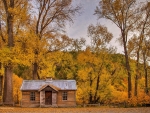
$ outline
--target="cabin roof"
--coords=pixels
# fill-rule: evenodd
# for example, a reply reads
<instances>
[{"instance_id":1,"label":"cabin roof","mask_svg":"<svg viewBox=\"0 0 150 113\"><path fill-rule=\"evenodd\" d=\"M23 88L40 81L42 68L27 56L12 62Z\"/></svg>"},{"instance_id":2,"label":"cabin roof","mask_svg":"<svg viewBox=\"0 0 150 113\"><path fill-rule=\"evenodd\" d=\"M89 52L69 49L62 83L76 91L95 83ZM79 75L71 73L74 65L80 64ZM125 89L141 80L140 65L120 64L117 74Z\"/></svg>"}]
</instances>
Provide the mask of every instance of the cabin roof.
<instances>
[{"instance_id":1,"label":"cabin roof","mask_svg":"<svg viewBox=\"0 0 150 113\"><path fill-rule=\"evenodd\" d=\"M59 88L61 90L76 90L77 89L76 86L76 81L74 80L23 80L23 81L22 85L20 89L23 91L24 90L39 90L43 87L47 86L47 85Z\"/></svg>"}]
</instances>

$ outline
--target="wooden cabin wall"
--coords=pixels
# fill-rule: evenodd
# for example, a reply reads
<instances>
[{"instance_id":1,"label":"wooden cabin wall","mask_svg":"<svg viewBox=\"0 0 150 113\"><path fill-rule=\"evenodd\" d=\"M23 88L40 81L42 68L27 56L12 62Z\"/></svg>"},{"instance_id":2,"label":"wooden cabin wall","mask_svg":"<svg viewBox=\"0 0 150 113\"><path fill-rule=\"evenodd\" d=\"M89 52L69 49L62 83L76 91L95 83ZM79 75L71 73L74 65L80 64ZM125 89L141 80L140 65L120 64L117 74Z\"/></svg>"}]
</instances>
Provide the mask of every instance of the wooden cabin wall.
<instances>
[{"instance_id":1,"label":"wooden cabin wall","mask_svg":"<svg viewBox=\"0 0 150 113\"><path fill-rule=\"evenodd\" d=\"M73 91L67 91L67 100L63 100L62 97L62 93L65 91L59 91L57 97L57 105L61 107L71 107L76 106L76 91L72 90Z\"/></svg>"},{"instance_id":2,"label":"wooden cabin wall","mask_svg":"<svg viewBox=\"0 0 150 113\"><path fill-rule=\"evenodd\" d=\"M22 97L21 106L24 107L39 107L40 105L40 92L36 91L22 91ZM31 101L30 98L30 92L35 92L35 101Z\"/></svg>"}]
</instances>

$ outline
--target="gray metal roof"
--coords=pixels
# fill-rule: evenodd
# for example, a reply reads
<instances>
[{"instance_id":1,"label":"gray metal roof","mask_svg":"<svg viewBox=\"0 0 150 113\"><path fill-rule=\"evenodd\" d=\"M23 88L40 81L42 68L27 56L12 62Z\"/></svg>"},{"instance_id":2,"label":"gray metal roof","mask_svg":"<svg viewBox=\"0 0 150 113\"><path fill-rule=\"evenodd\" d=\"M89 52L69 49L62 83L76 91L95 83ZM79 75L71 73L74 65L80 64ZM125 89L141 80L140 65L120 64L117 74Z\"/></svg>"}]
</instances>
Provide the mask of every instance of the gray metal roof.
<instances>
[{"instance_id":1,"label":"gray metal roof","mask_svg":"<svg viewBox=\"0 0 150 113\"><path fill-rule=\"evenodd\" d=\"M47 84L51 84L61 89L62 90L76 90L77 89L76 86L76 81L74 80L23 80L22 87L21 85L21 90L38 90L43 86Z\"/></svg>"}]
</instances>

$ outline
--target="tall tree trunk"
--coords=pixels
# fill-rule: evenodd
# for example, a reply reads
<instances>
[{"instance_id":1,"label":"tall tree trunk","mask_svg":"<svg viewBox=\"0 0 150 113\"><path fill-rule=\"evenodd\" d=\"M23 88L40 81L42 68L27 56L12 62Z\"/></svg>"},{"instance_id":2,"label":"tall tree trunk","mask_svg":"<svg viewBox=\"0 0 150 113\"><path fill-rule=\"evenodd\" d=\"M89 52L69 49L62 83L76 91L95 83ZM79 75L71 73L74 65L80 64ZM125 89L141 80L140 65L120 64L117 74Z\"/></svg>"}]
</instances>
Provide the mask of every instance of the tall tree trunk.
<instances>
[{"instance_id":1,"label":"tall tree trunk","mask_svg":"<svg viewBox=\"0 0 150 113\"><path fill-rule=\"evenodd\" d=\"M131 98L132 94L132 87L131 78L131 74L130 67L128 54L127 49L127 44L126 46L127 41L125 33L124 32L126 31L122 31L122 35L124 47L125 58L126 62L126 66L128 77L128 98Z\"/></svg>"},{"instance_id":2,"label":"tall tree trunk","mask_svg":"<svg viewBox=\"0 0 150 113\"><path fill-rule=\"evenodd\" d=\"M143 41L143 37L144 39L143 35L144 31L144 26L146 25L143 25L142 33L141 34L139 38L140 38L138 46L138 49L136 55L137 53L136 66L136 72L135 79L135 83L134 96L137 96L138 92L138 85L139 71L139 63L140 51L142 46L141 45Z\"/></svg>"},{"instance_id":3,"label":"tall tree trunk","mask_svg":"<svg viewBox=\"0 0 150 113\"><path fill-rule=\"evenodd\" d=\"M138 84L139 70L139 56L140 44L139 46L139 50L138 48L137 54L136 67L136 72L135 79L135 83L134 96L137 96L138 88Z\"/></svg>"},{"instance_id":4,"label":"tall tree trunk","mask_svg":"<svg viewBox=\"0 0 150 113\"><path fill-rule=\"evenodd\" d=\"M5 66L5 73L4 86L3 103L7 105L10 104L8 105L13 105L13 84L12 79L13 71L13 67L11 63L10 62L6 65ZM3 1L4 7L5 7L7 22L7 27L8 43L8 48L10 48L10 49L14 46L13 31L13 14L10 14L12 13L8 11L10 7L11 8L13 9L14 7L14 0L8 0L10 1L4 0Z\"/></svg>"},{"instance_id":5,"label":"tall tree trunk","mask_svg":"<svg viewBox=\"0 0 150 113\"><path fill-rule=\"evenodd\" d=\"M92 103L92 96L93 98L91 90L90 88L89 98L89 103ZM93 81L90 76L90 87L91 89Z\"/></svg>"},{"instance_id":6,"label":"tall tree trunk","mask_svg":"<svg viewBox=\"0 0 150 113\"><path fill-rule=\"evenodd\" d=\"M33 64L33 69L32 78L33 80L40 79L40 77L38 73L38 65L37 61L38 57L38 53L39 53L37 49L36 48L34 52L35 54L35 58L34 56L35 60Z\"/></svg>"},{"instance_id":7,"label":"tall tree trunk","mask_svg":"<svg viewBox=\"0 0 150 113\"><path fill-rule=\"evenodd\" d=\"M3 91L3 76L0 76L0 97L2 97ZM4 99L0 98L0 104L4 101L2 100Z\"/></svg>"},{"instance_id":8,"label":"tall tree trunk","mask_svg":"<svg viewBox=\"0 0 150 113\"><path fill-rule=\"evenodd\" d=\"M147 68L146 59L146 55L145 57L146 53L144 49L143 55L144 65L145 78L145 93L148 94L148 79Z\"/></svg>"},{"instance_id":9,"label":"tall tree trunk","mask_svg":"<svg viewBox=\"0 0 150 113\"><path fill-rule=\"evenodd\" d=\"M32 79L35 80L37 79L38 71L38 64L35 62L33 65L33 75Z\"/></svg>"},{"instance_id":10,"label":"tall tree trunk","mask_svg":"<svg viewBox=\"0 0 150 113\"><path fill-rule=\"evenodd\" d=\"M139 38L140 38L138 46L138 49L136 54L137 54L136 66L136 70L135 81L135 85L134 96L137 96L138 92L138 84L139 70L139 63L140 51L142 46L141 46L143 42L143 38L145 38L143 36L145 24L144 23L141 34Z\"/></svg>"},{"instance_id":11,"label":"tall tree trunk","mask_svg":"<svg viewBox=\"0 0 150 113\"><path fill-rule=\"evenodd\" d=\"M148 8L145 19L142 21L144 22L142 26L141 33L139 38L140 38L137 52L136 68L136 72L135 83L135 91L134 95L137 96L137 91L138 93L137 88L138 83L139 69L139 59L140 55L138 54L140 54L140 50L141 50L144 37L144 35L147 23L148 23L148 18L150 17L149 14L149 10ZM145 51L144 49L143 56L144 64L145 76L145 88L149 87L147 85L147 68L145 66L146 66L146 62L145 53L144 55ZM145 92L148 93L148 91L149 90L145 89Z\"/></svg>"},{"instance_id":12,"label":"tall tree trunk","mask_svg":"<svg viewBox=\"0 0 150 113\"><path fill-rule=\"evenodd\" d=\"M3 101L5 105L13 105L13 87L12 83L13 85L12 77L13 73L12 69L12 65L11 64L6 66L5 67L5 71L4 86Z\"/></svg>"},{"instance_id":13,"label":"tall tree trunk","mask_svg":"<svg viewBox=\"0 0 150 113\"><path fill-rule=\"evenodd\" d=\"M0 95L2 98L3 87L3 77L1 73L0 74ZM2 63L0 61L0 71L2 68ZM2 99L1 97L0 99L0 103L2 103Z\"/></svg>"},{"instance_id":14,"label":"tall tree trunk","mask_svg":"<svg viewBox=\"0 0 150 113\"><path fill-rule=\"evenodd\" d=\"M97 93L99 88L100 76L99 74L97 78L96 89L94 97L94 103L96 103L97 102L99 98L97 98Z\"/></svg>"},{"instance_id":15,"label":"tall tree trunk","mask_svg":"<svg viewBox=\"0 0 150 113\"><path fill-rule=\"evenodd\" d=\"M135 87L134 92L134 96L137 96L138 88L138 75L136 73L135 78Z\"/></svg>"},{"instance_id":16,"label":"tall tree trunk","mask_svg":"<svg viewBox=\"0 0 150 113\"><path fill-rule=\"evenodd\" d=\"M146 46L145 44L146 48L144 46L143 50L143 54L142 52L143 56L144 65L145 79L145 93L148 94L149 93L148 90L148 77L147 66L146 62L147 58L146 59L147 52L147 48L148 50L147 45ZM147 22L149 26L149 21L148 21L150 17L150 2L147 2L147 6L145 8L146 12L146 16L144 22L141 33L142 38L144 38L145 30L146 28L147 30L146 24L147 26Z\"/></svg>"},{"instance_id":17,"label":"tall tree trunk","mask_svg":"<svg viewBox=\"0 0 150 113\"><path fill-rule=\"evenodd\" d=\"M96 84L96 88L95 92L96 90L94 97L94 103L98 102L100 98L98 97L97 96L97 95L99 88L100 77L103 65L103 63L102 63L99 69L97 80Z\"/></svg>"}]
</instances>

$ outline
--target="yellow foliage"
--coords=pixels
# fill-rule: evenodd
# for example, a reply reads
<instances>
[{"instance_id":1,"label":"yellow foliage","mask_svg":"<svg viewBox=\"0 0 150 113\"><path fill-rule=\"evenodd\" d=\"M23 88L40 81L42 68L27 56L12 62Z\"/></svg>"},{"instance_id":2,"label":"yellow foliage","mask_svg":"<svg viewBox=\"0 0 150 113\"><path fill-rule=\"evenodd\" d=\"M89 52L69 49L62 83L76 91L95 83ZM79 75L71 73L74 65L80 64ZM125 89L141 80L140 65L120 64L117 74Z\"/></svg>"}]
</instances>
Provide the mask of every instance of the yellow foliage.
<instances>
[{"instance_id":1,"label":"yellow foliage","mask_svg":"<svg viewBox=\"0 0 150 113\"><path fill-rule=\"evenodd\" d=\"M77 104L81 104L88 103L88 94L89 88L88 90L86 86L88 85L84 84L83 85L77 88L76 97ZM85 89L85 87L86 87L86 88Z\"/></svg>"},{"instance_id":2,"label":"yellow foliage","mask_svg":"<svg viewBox=\"0 0 150 113\"><path fill-rule=\"evenodd\" d=\"M149 104L150 102L150 96L144 93L144 91L140 91L138 95L139 96L132 96L128 101L129 105L134 106L140 105Z\"/></svg>"},{"instance_id":3,"label":"yellow foliage","mask_svg":"<svg viewBox=\"0 0 150 113\"><path fill-rule=\"evenodd\" d=\"M18 15L19 13L18 14L18 9L16 8L8 8L8 12L13 15Z\"/></svg>"},{"instance_id":4,"label":"yellow foliage","mask_svg":"<svg viewBox=\"0 0 150 113\"><path fill-rule=\"evenodd\" d=\"M82 98L84 98L84 94L82 89L80 88L78 88L76 93L76 97L77 101L76 99L77 103L78 104L82 104L84 99Z\"/></svg>"},{"instance_id":5,"label":"yellow foliage","mask_svg":"<svg viewBox=\"0 0 150 113\"><path fill-rule=\"evenodd\" d=\"M55 74L55 70L54 72L55 69L52 64L46 64L48 65L43 64L42 66L41 64L41 68L44 68L42 70L38 71L40 73L40 77L43 79L47 77L51 77L54 78Z\"/></svg>"},{"instance_id":6,"label":"yellow foliage","mask_svg":"<svg viewBox=\"0 0 150 113\"><path fill-rule=\"evenodd\" d=\"M112 93L113 95L112 103L123 103L121 102L127 101L127 92L122 92L114 90Z\"/></svg>"},{"instance_id":7,"label":"yellow foliage","mask_svg":"<svg viewBox=\"0 0 150 113\"><path fill-rule=\"evenodd\" d=\"M22 80L23 82L22 78L21 78L14 74L13 77L13 94L14 102L17 104L19 104L21 99L21 93L20 88L22 84Z\"/></svg>"},{"instance_id":8,"label":"yellow foliage","mask_svg":"<svg viewBox=\"0 0 150 113\"><path fill-rule=\"evenodd\" d=\"M13 58L13 56L14 56L9 48L2 48L4 49L0 49L0 61L1 63L12 62Z\"/></svg>"}]
</instances>

